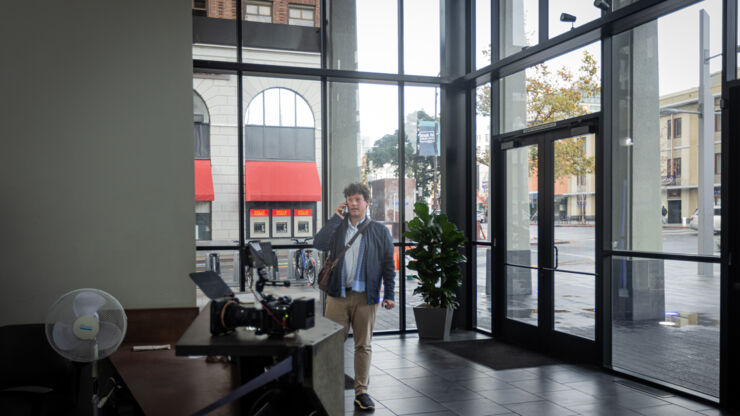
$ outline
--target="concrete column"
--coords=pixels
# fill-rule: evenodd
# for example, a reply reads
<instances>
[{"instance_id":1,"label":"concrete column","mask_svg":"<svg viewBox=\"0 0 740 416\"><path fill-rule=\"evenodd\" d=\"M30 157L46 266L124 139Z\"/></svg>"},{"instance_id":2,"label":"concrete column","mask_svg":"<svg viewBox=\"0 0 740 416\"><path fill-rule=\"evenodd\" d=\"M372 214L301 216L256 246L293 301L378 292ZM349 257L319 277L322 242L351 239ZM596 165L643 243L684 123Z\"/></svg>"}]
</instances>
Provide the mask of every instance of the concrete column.
<instances>
[{"instance_id":1,"label":"concrete column","mask_svg":"<svg viewBox=\"0 0 740 416\"><path fill-rule=\"evenodd\" d=\"M614 125L612 134L613 220L613 249L662 252L660 168L659 130L658 51L657 22L652 22L614 37L613 97ZM615 319L639 320L644 319L663 319L665 301L663 261L650 259L625 259L615 258L612 269L613 315Z\"/></svg>"},{"instance_id":2,"label":"concrete column","mask_svg":"<svg viewBox=\"0 0 740 416\"><path fill-rule=\"evenodd\" d=\"M537 262L537 258L532 258L529 226L530 220L529 197L529 148L506 150L506 179L507 217L506 254L507 262L528 266ZM508 76L501 84L501 99L499 104L502 132L526 128L527 99L525 72ZM501 18L500 49L503 57L520 51L524 43L524 20L522 0L506 0L501 2ZM508 295L528 295L532 293L532 280L530 270L521 268L507 268L507 285Z\"/></svg>"},{"instance_id":3,"label":"concrete column","mask_svg":"<svg viewBox=\"0 0 740 416\"><path fill-rule=\"evenodd\" d=\"M344 198L342 192L348 183L360 181L361 173L359 162L359 89L356 83L330 83L328 87L327 106L329 110L328 147L328 176L327 180L329 184L328 209L330 216L334 209ZM330 30L329 66L336 69L357 70L357 29L356 6L355 1L332 2L328 10L332 22L336 22Z\"/></svg>"}]
</instances>

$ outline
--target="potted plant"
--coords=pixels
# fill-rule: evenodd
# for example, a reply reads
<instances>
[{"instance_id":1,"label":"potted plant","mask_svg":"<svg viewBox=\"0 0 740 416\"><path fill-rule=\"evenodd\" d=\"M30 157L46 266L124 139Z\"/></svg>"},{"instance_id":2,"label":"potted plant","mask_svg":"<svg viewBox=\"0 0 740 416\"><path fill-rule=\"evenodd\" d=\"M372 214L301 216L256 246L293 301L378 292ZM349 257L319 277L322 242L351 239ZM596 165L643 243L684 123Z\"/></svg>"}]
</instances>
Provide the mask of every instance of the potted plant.
<instances>
[{"instance_id":1,"label":"potted plant","mask_svg":"<svg viewBox=\"0 0 740 416\"><path fill-rule=\"evenodd\" d=\"M412 258L407 267L417 272L418 286L413 292L414 296L421 293L424 303L414 308L414 313L420 338L445 338L449 335L453 312L459 305L456 294L456 289L462 285L462 272L460 267L467 259L461 252L465 245L466 240L463 232L453 223L449 222L445 214L437 213L430 213L427 205L419 202L414 205L415 218L407 222L407 230L403 235L416 245L405 252Z\"/></svg>"}]
</instances>

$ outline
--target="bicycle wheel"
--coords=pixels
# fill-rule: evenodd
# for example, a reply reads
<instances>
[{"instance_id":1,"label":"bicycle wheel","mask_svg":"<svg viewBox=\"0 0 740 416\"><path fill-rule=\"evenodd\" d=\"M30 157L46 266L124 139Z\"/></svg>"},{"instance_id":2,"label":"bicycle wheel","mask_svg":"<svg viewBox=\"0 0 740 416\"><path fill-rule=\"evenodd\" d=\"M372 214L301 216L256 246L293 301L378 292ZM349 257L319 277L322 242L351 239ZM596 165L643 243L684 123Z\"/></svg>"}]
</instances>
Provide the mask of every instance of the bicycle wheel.
<instances>
[{"instance_id":1,"label":"bicycle wheel","mask_svg":"<svg viewBox=\"0 0 740 416\"><path fill-rule=\"evenodd\" d=\"M294 277L297 281L303 277L304 272L301 261L300 250L296 250L295 252L294 261Z\"/></svg>"},{"instance_id":2,"label":"bicycle wheel","mask_svg":"<svg viewBox=\"0 0 740 416\"><path fill-rule=\"evenodd\" d=\"M248 267L247 269L245 278L246 282L246 288L251 288L253 283L253 269L252 267Z\"/></svg>"},{"instance_id":3,"label":"bicycle wheel","mask_svg":"<svg viewBox=\"0 0 740 416\"><path fill-rule=\"evenodd\" d=\"M307 264L306 273L307 280L309 285L314 286L316 282L316 265L315 260L311 259L310 258Z\"/></svg>"}]
</instances>

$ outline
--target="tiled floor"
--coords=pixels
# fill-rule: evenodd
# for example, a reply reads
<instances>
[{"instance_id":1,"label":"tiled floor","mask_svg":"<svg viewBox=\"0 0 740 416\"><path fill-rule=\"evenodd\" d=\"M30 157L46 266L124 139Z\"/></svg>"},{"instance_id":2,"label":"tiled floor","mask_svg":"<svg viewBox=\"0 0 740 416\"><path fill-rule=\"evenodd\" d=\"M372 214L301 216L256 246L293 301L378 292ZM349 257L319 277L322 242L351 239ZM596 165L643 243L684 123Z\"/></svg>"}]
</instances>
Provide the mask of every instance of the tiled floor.
<instances>
[{"instance_id":1,"label":"tiled floor","mask_svg":"<svg viewBox=\"0 0 740 416\"><path fill-rule=\"evenodd\" d=\"M434 342L420 341L415 335L405 336L375 336L373 340L373 357L369 393L376 403L375 416L412 414L430 416L457 415L513 415L536 416L576 415L634 415L676 416L728 415L711 405L660 391L645 392L621 383L622 379L593 367L566 364L496 371L435 347ZM353 342L350 337L345 344L345 372L353 377ZM354 408L354 390L345 390L345 414L369 414ZM458 340L480 338L485 336L472 332L456 332L451 339Z\"/></svg>"}]
</instances>

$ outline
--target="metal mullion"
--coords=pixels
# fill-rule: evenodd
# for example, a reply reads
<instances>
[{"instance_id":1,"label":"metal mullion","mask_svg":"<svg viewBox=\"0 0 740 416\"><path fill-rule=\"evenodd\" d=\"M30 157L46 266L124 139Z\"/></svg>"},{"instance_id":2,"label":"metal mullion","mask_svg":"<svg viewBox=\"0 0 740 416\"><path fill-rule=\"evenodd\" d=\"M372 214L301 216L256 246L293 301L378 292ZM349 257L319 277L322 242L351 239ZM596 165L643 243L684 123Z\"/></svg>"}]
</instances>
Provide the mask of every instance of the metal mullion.
<instances>
[{"instance_id":1,"label":"metal mullion","mask_svg":"<svg viewBox=\"0 0 740 416\"><path fill-rule=\"evenodd\" d=\"M492 65L496 64L500 59L500 41L499 43L501 21L500 16L500 4L501 0L492 0L491 5L491 15L490 22L491 28L490 33L491 57L490 55Z\"/></svg>"},{"instance_id":2,"label":"metal mullion","mask_svg":"<svg viewBox=\"0 0 740 416\"><path fill-rule=\"evenodd\" d=\"M477 64L475 56L476 43L477 39L476 35L477 19L477 9L475 6L475 0L472 0L472 5L470 9L467 14L466 20L470 23L466 26L468 33L472 40L471 46L467 55L467 62L466 66L470 68L475 68Z\"/></svg>"},{"instance_id":3,"label":"metal mullion","mask_svg":"<svg viewBox=\"0 0 740 416\"><path fill-rule=\"evenodd\" d=\"M548 0L539 0L538 19L538 35L540 44L546 42L549 38L549 11Z\"/></svg>"},{"instance_id":4,"label":"metal mullion","mask_svg":"<svg viewBox=\"0 0 740 416\"><path fill-rule=\"evenodd\" d=\"M404 0L397 0L397 53L398 65L397 70L398 74L404 74L404 23L403 19L404 13Z\"/></svg>"},{"instance_id":5,"label":"metal mullion","mask_svg":"<svg viewBox=\"0 0 740 416\"><path fill-rule=\"evenodd\" d=\"M552 131L541 134L535 143L538 147L538 243L537 247L539 255L538 264L539 268L538 279L538 320L539 334L544 330L548 334L554 330L554 270L554 258L553 254L554 242L553 214L554 188L554 151L555 141L559 140L558 131Z\"/></svg>"},{"instance_id":6,"label":"metal mullion","mask_svg":"<svg viewBox=\"0 0 740 416\"><path fill-rule=\"evenodd\" d=\"M328 204L329 200L329 188L328 151L328 121L329 115L327 114L328 108L328 82L325 76L321 78L321 136L322 190L322 220L328 218L329 210Z\"/></svg>"},{"instance_id":7,"label":"metal mullion","mask_svg":"<svg viewBox=\"0 0 740 416\"><path fill-rule=\"evenodd\" d=\"M385 73L331 69L258 64L203 60L193 60L193 69L232 71L240 70L251 75L258 76L283 78L288 77L298 79L317 79L323 77L342 81L371 82L381 82L390 83L403 82L421 84L440 84L445 85L450 84L451 80L437 76L413 75L391 73Z\"/></svg>"},{"instance_id":8,"label":"metal mullion","mask_svg":"<svg viewBox=\"0 0 740 416\"><path fill-rule=\"evenodd\" d=\"M405 104L404 100L405 94L404 83L398 83L398 144L399 176L398 180L399 188L399 218L400 222L399 227L399 306L399 328L402 334L406 329L406 319L405 266L405 256L405 238L403 234L405 220L405 173L406 169L405 156L405 128L403 115Z\"/></svg>"},{"instance_id":9,"label":"metal mullion","mask_svg":"<svg viewBox=\"0 0 740 416\"><path fill-rule=\"evenodd\" d=\"M735 239L729 236L737 230L734 218L729 215L733 208L733 202L738 199L729 193L737 194L738 190L732 188L733 168L729 165L733 158L731 152L737 146L731 146L731 138L736 132L731 130L731 110L737 111L739 109L730 107L730 85L737 87L737 31L739 23L737 19L737 0L724 0L723 5L723 67L721 107L721 216L722 217L720 244L722 262L720 268L720 355L719 396L720 404L726 407L740 407L740 401L735 394L739 384L737 376L738 361L731 352L737 347L738 337L732 329L737 326L737 308L731 308L738 298L737 291L733 290L736 280L732 277L737 267L731 263L731 253L737 250Z\"/></svg>"},{"instance_id":10,"label":"metal mullion","mask_svg":"<svg viewBox=\"0 0 740 416\"><path fill-rule=\"evenodd\" d=\"M321 9L319 14L320 18L320 37L321 69L323 70L327 68L327 61L328 57L327 48L328 39L326 22L328 21L327 16L327 0L320 0L320 5Z\"/></svg>"},{"instance_id":11,"label":"metal mullion","mask_svg":"<svg viewBox=\"0 0 740 416\"><path fill-rule=\"evenodd\" d=\"M236 245L231 245L233 246L225 245L216 245L212 246L196 246L196 251L238 251L240 246Z\"/></svg>"},{"instance_id":12,"label":"metal mullion","mask_svg":"<svg viewBox=\"0 0 740 416\"><path fill-rule=\"evenodd\" d=\"M599 119L598 138L596 145L597 178L596 187L596 268L600 273L601 277L595 281L596 294L595 331L597 350L601 355L601 365L610 368L612 364L612 318L611 257L606 255L606 251L611 247L612 231L612 113L603 109L611 110L613 89L612 37L604 37L602 41L602 51L601 55L602 65L601 72L602 76L601 115Z\"/></svg>"},{"instance_id":13,"label":"metal mullion","mask_svg":"<svg viewBox=\"0 0 740 416\"><path fill-rule=\"evenodd\" d=\"M243 72L237 69L237 128L238 132L237 136L238 162L238 193L239 257L239 288L242 293L246 288L246 278L244 265L246 260L245 235L245 214L244 151L243 88ZM237 62L242 63L242 0L237 0L237 15L236 19L237 27Z\"/></svg>"}]
</instances>

